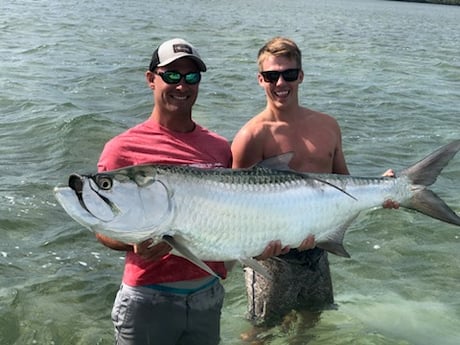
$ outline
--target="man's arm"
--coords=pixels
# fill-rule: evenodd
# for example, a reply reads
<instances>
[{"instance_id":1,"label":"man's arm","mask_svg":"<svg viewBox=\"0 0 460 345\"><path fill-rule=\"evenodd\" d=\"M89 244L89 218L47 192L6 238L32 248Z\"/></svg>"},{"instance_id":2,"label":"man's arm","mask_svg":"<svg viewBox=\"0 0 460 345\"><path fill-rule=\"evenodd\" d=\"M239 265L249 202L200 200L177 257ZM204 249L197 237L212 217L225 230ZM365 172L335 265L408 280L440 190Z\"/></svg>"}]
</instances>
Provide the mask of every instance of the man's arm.
<instances>
[{"instance_id":1,"label":"man's arm","mask_svg":"<svg viewBox=\"0 0 460 345\"><path fill-rule=\"evenodd\" d=\"M98 241L104 245L105 246L114 250L123 251L133 251L133 245L127 244L117 240L112 239L106 236L99 233L96 233L95 235Z\"/></svg>"},{"instance_id":2,"label":"man's arm","mask_svg":"<svg viewBox=\"0 0 460 345\"><path fill-rule=\"evenodd\" d=\"M233 140L231 145L232 157L233 161L232 166L234 168L248 168L258 163L263 160L263 144L260 139L258 139L251 129L250 126L246 125L238 132Z\"/></svg>"},{"instance_id":3,"label":"man's arm","mask_svg":"<svg viewBox=\"0 0 460 345\"><path fill-rule=\"evenodd\" d=\"M349 171L346 162L342 146L342 137L340 128L337 122L336 121L337 141L336 147L335 149L332 169L332 173L337 174L349 175Z\"/></svg>"},{"instance_id":4,"label":"man's arm","mask_svg":"<svg viewBox=\"0 0 460 345\"><path fill-rule=\"evenodd\" d=\"M147 240L138 244L127 244L123 242L116 240L110 238L106 236L96 232L96 238L105 246L114 250L123 251L131 251L140 256L144 259L152 261L158 260L167 254L172 250L171 246L165 242L161 242L155 245L152 245L152 240Z\"/></svg>"}]
</instances>

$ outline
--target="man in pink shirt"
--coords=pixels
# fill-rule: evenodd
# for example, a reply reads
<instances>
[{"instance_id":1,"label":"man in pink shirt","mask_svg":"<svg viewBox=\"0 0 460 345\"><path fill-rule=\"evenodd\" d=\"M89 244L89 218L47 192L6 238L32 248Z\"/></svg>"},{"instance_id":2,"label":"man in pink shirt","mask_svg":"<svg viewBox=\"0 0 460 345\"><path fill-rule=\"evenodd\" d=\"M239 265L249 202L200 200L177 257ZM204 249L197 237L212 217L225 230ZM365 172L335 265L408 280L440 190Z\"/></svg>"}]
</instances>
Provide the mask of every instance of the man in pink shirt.
<instances>
[{"instance_id":1,"label":"man in pink shirt","mask_svg":"<svg viewBox=\"0 0 460 345\"><path fill-rule=\"evenodd\" d=\"M224 290L219 280L183 258L170 253L172 248L164 242L152 246L150 241L128 245L97 233L96 238L107 247L127 252L122 283L113 306L112 317L115 329L116 345L144 345L148 344L169 345L181 344L186 345L217 345L220 340L220 319ZM192 108L197 98L201 74L207 68L195 48L185 40L173 39L163 43L154 51L149 69L145 74L148 86L153 90L154 106L150 118L110 140L105 146L98 164L98 171L112 170L132 165L155 163L162 164L192 165L205 168L231 168L231 151L227 140L195 123L192 118ZM223 262L206 262L222 278L226 277L227 271Z\"/></svg>"}]
</instances>

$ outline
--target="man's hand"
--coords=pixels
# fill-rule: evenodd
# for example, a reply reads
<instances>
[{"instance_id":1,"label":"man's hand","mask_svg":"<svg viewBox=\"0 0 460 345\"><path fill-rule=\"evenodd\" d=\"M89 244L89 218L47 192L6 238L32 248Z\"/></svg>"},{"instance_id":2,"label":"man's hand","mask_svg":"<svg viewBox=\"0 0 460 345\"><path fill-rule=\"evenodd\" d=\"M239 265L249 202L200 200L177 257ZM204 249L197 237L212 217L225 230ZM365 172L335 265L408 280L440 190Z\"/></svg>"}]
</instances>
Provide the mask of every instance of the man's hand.
<instances>
[{"instance_id":1,"label":"man's hand","mask_svg":"<svg viewBox=\"0 0 460 345\"><path fill-rule=\"evenodd\" d=\"M146 260L151 261L159 260L160 259L167 254L172 250L171 246L165 242L161 242L152 246L152 240L150 239L145 241L138 244L133 245L133 249L134 253Z\"/></svg>"},{"instance_id":2,"label":"man's hand","mask_svg":"<svg viewBox=\"0 0 460 345\"><path fill-rule=\"evenodd\" d=\"M310 249L312 249L316 246L315 239L314 235L309 235L301 244L297 249L298 251L302 251Z\"/></svg>"},{"instance_id":3,"label":"man's hand","mask_svg":"<svg viewBox=\"0 0 460 345\"><path fill-rule=\"evenodd\" d=\"M382 176L387 177L393 177L394 179L395 175L395 171L394 173L393 169L389 169L383 173Z\"/></svg>"},{"instance_id":4,"label":"man's hand","mask_svg":"<svg viewBox=\"0 0 460 345\"><path fill-rule=\"evenodd\" d=\"M281 241L277 240L278 241L271 241L266 247L262 253L254 258L257 260L265 260L271 257L280 255L289 252L290 248L291 247L287 246L283 248L281 244Z\"/></svg>"},{"instance_id":5,"label":"man's hand","mask_svg":"<svg viewBox=\"0 0 460 345\"><path fill-rule=\"evenodd\" d=\"M398 209L399 207L400 206L398 202L394 201L389 199L390 200L385 200L382 206L384 207L382 208L385 208Z\"/></svg>"},{"instance_id":6,"label":"man's hand","mask_svg":"<svg viewBox=\"0 0 460 345\"><path fill-rule=\"evenodd\" d=\"M288 253L291 248L288 246L282 247L281 241L277 240L278 241L271 241L260 255L256 256L255 259L260 260L265 260L271 257L280 255ZM309 235L300 245L297 249L300 251L311 249L315 247L315 239L313 235Z\"/></svg>"},{"instance_id":7,"label":"man's hand","mask_svg":"<svg viewBox=\"0 0 460 345\"><path fill-rule=\"evenodd\" d=\"M385 200L382 206L384 207L382 208L389 208L398 209L400 205L399 204L398 202L391 200ZM395 178L396 177L394 172L392 169L388 169L382 176L387 177L391 177Z\"/></svg>"}]
</instances>

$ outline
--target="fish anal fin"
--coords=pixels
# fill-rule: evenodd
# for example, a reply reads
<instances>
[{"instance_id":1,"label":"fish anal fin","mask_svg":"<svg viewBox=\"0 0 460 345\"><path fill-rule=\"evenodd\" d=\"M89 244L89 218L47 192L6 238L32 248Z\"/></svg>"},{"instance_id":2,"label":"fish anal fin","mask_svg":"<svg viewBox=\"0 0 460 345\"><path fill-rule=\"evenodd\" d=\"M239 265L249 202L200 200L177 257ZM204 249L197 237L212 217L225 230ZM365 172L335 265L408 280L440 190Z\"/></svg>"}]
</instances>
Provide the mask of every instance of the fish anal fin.
<instances>
[{"instance_id":1,"label":"fish anal fin","mask_svg":"<svg viewBox=\"0 0 460 345\"><path fill-rule=\"evenodd\" d=\"M348 228L354 220L358 217L359 213L353 215L346 220L346 222L339 226L337 230L330 233L327 237L319 239L316 243L316 246L329 252L336 255L349 258L351 257L344 247L343 242L344 236Z\"/></svg>"},{"instance_id":2,"label":"fish anal fin","mask_svg":"<svg viewBox=\"0 0 460 345\"><path fill-rule=\"evenodd\" d=\"M336 255L349 258L351 257L349 253L347 252L342 243L335 243L330 241L327 241L323 242L317 243L317 247Z\"/></svg>"},{"instance_id":3,"label":"fish anal fin","mask_svg":"<svg viewBox=\"0 0 460 345\"><path fill-rule=\"evenodd\" d=\"M185 246L173 237L168 235L165 235L161 238L185 258L211 275L221 279L221 277L217 274L204 262L200 259L194 254Z\"/></svg>"}]
</instances>

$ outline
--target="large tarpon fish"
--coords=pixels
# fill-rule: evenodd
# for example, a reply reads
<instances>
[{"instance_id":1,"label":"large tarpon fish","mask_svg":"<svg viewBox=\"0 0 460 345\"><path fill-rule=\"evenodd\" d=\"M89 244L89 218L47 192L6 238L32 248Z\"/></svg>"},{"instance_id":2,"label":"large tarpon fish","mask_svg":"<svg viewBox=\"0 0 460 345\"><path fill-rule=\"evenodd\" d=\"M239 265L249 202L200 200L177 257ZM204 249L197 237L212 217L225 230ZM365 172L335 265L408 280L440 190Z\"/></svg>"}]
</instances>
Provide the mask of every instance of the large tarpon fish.
<instances>
[{"instance_id":1,"label":"large tarpon fish","mask_svg":"<svg viewBox=\"0 0 460 345\"><path fill-rule=\"evenodd\" d=\"M267 160L251 169L203 169L186 166L142 165L89 175L71 174L67 187L55 187L55 194L59 202L71 217L90 230L127 243L138 243L151 237L155 242L167 241L182 255L212 274L203 261L229 261L238 260L260 271L260 265L250 258L260 254L271 240L281 240L282 245L296 248L310 234L314 234L317 246L338 255L349 257L342 244L347 228L361 211L379 207L388 199L399 202L402 207L412 209L445 222L460 226L460 217L427 187L434 183L440 172L460 149L460 139L442 147L414 165L404 170L395 178L376 177L368 178L341 175L300 173L289 170L288 163L292 155L286 154Z\"/></svg>"}]
</instances>

